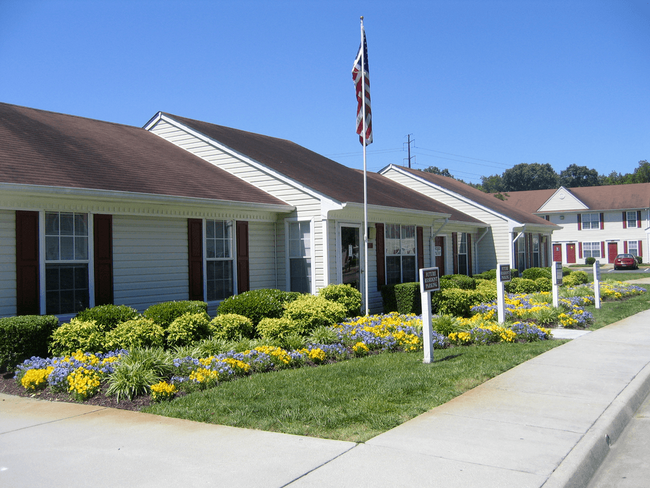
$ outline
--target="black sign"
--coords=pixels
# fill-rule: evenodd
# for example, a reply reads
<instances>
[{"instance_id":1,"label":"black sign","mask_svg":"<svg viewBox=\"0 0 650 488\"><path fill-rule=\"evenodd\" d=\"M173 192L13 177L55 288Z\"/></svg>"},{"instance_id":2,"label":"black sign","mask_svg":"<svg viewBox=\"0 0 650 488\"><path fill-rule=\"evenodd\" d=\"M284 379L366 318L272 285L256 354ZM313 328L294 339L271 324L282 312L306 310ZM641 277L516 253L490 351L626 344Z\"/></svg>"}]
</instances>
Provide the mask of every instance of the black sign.
<instances>
[{"instance_id":1,"label":"black sign","mask_svg":"<svg viewBox=\"0 0 650 488\"><path fill-rule=\"evenodd\" d=\"M500 281L503 282L510 282L511 280L511 270L509 265L499 265Z\"/></svg>"},{"instance_id":2,"label":"black sign","mask_svg":"<svg viewBox=\"0 0 650 488\"><path fill-rule=\"evenodd\" d=\"M439 282L439 268L429 268L421 270L422 275L421 286L421 293L436 291L440 289Z\"/></svg>"}]
</instances>

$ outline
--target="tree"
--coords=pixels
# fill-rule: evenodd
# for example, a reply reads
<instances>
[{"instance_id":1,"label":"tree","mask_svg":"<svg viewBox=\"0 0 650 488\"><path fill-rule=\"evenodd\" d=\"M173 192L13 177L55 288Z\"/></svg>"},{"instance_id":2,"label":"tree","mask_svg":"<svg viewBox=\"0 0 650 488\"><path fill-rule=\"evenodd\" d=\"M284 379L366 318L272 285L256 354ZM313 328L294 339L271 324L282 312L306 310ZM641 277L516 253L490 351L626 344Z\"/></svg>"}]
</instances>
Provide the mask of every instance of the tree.
<instances>
[{"instance_id":1,"label":"tree","mask_svg":"<svg viewBox=\"0 0 650 488\"><path fill-rule=\"evenodd\" d=\"M482 176L481 179L482 184L480 189L485 192L490 193L494 193L503 191L504 189L502 178L500 175L493 175L486 177Z\"/></svg>"},{"instance_id":2,"label":"tree","mask_svg":"<svg viewBox=\"0 0 650 488\"><path fill-rule=\"evenodd\" d=\"M594 169L590 169L585 166L579 166L575 164L572 164L559 174L559 185L567 188L578 187L595 186L599 186L599 177L598 172Z\"/></svg>"},{"instance_id":3,"label":"tree","mask_svg":"<svg viewBox=\"0 0 650 488\"><path fill-rule=\"evenodd\" d=\"M634 171L633 176L633 183L646 183L650 182L650 164L647 160L639 161L638 166Z\"/></svg>"},{"instance_id":4,"label":"tree","mask_svg":"<svg viewBox=\"0 0 650 488\"><path fill-rule=\"evenodd\" d=\"M521 163L508 170L504 171L502 178L504 187L501 191L521 191L558 188L559 177L550 164L543 164L535 163L529 164L525 163Z\"/></svg>"},{"instance_id":5,"label":"tree","mask_svg":"<svg viewBox=\"0 0 650 488\"><path fill-rule=\"evenodd\" d=\"M441 170L436 166L430 166L426 168L422 170L422 171L438 175L446 176L447 177L454 178L454 177L449 171L447 168Z\"/></svg>"}]
</instances>

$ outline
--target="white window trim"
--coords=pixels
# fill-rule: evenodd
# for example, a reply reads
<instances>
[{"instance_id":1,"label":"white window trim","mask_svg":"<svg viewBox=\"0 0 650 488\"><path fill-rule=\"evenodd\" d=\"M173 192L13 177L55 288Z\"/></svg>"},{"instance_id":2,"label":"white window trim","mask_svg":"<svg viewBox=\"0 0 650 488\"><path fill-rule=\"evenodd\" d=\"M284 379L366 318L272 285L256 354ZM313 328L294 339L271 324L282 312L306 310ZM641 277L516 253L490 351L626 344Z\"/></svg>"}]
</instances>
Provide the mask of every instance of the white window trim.
<instances>
[{"instance_id":1,"label":"white window trim","mask_svg":"<svg viewBox=\"0 0 650 488\"><path fill-rule=\"evenodd\" d=\"M637 239L635 240L628 240L627 243L627 253L632 254L636 257L637 255L638 257L638 244L639 240ZM630 244L633 243L634 245L636 254L634 254L631 252L631 248Z\"/></svg>"},{"instance_id":2,"label":"white window trim","mask_svg":"<svg viewBox=\"0 0 650 488\"><path fill-rule=\"evenodd\" d=\"M634 211L626 211L626 227L629 228L638 228L637 224L638 220L638 218L637 220L638 214L636 210ZM633 219L630 219L628 215L633 214ZM629 224L632 220L633 225Z\"/></svg>"},{"instance_id":3,"label":"white window trim","mask_svg":"<svg viewBox=\"0 0 650 488\"><path fill-rule=\"evenodd\" d=\"M384 228L384 259L385 279L386 285L388 282L388 257L400 257L400 279L399 283L404 283L404 269L401 258L413 256L415 259L415 279L416 283L419 279L418 270L418 256L417 233L417 225L413 224L389 223L385 223ZM400 253L388 255L386 251L386 243L387 239L386 234L389 225L397 225L400 229ZM402 248L401 244L402 238L402 227L413 227L414 231L415 251L414 255L404 254L401 253Z\"/></svg>"},{"instance_id":4,"label":"white window trim","mask_svg":"<svg viewBox=\"0 0 650 488\"><path fill-rule=\"evenodd\" d=\"M582 213L581 216L581 226L582 230L592 231L596 230L600 230L601 226L601 222L600 215L601 214L592 212L593 213ZM592 224L593 220L589 219L589 228L585 228L585 216L587 216L588 215L596 215L598 218L598 224L596 228L593 228Z\"/></svg>"},{"instance_id":5,"label":"white window trim","mask_svg":"<svg viewBox=\"0 0 650 488\"><path fill-rule=\"evenodd\" d=\"M231 219L202 218L202 254L203 282L203 300L209 305L214 305L222 302L224 300L207 300L208 287L207 278L207 266L208 262L206 245L207 233L207 221L221 221L230 222L232 227L232 255L230 259L232 260L233 284L233 296L238 295L237 268L237 237L236 220Z\"/></svg>"},{"instance_id":6,"label":"white window trim","mask_svg":"<svg viewBox=\"0 0 650 488\"><path fill-rule=\"evenodd\" d=\"M582 248L583 258L593 257L599 259L603 259L602 252L602 245L600 241L583 241ZM587 245L590 245L590 247L595 247L598 253L598 256L593 256L594 249L589 249L591 256L586 256L587 250Z\"/></svg>"},{"instance_id":7,"label":"white window trim","mask_svg":"<svg viewBox=\"0 0 650 488\"><path fill-rule=\"evenodd\" d=\"M86 214L88 217L88 259L83 261L88 264L88 287L89 299L88 308L95 307L94 258L94 214L90 212L74 211L48 210L41 210L39 213L39 289L40 315L46 315L46 254L45 231L45 213L69 213ZM66 321L76 316L76 312L56 315L60 321Z\"/></svg>"},{"instance_id":8,"label":"white window trim","mask_svg":"<svg viewBox=\"0 0 650 488\"><path fill-rule=\"evenodd\" d=\"M316 294L316 279L315 272L316 266L314 233L315 217L304 219L295 217L293 218L285 218L284 223L285 237L284 235L285 245L285 289L289 292L291 288L290 265L289 234L289 225L292 223L305 222L309 222L310 226L310 257L311 265L310 294Z\"/></svg>"}]
</instances>

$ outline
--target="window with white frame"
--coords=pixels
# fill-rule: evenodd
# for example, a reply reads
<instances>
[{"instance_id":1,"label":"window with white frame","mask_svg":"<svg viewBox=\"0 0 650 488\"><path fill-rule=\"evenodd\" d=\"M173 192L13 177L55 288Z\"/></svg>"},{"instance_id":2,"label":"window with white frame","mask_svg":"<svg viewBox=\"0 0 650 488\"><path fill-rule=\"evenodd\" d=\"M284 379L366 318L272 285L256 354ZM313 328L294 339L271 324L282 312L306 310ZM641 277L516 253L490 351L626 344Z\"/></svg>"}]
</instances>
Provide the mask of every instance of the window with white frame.
<instances>
[{"instance_id":1,"label":"window with white frame","mask_svg":"<svg viewBox=\"0 0 650 488\"><path fill-rule=\"evenodd\" d=\"M45 280L46 314L59 314L76 313L89 307L89 242L88 215L80 213L60 212L45 212Z\"/></svg>"},{"instance_id":2,"label":"window with white frame","mask_svg":"<svg viewBox=\"0 0 650 488\"><path fill-rule=\"evenodd\" d=\"M415 226L411 225L390 224L386 224L385 229L385 240L386 274L387 284L392 284L412 282L416 282L416 249Z\"/></svg>"},{"instance_id":3,"label":"window with white frame","mask_svg":"<svg viewBox=\"0 0 650 488\"><path fill-rule=\"evenodd\" d=\"M233 295L233 223L230 221L207 220L205 237L206 261L207 291L207 301L222 300Z\"/></svg>"},{"instance_id":4,"label":"window with white frame","mask_svg":"<svg viewBox=\"0 0 650 488\"><path fill-rule=\"evenodd\" d=\"M638 242L639 241L636 240L632 241L627 241L627 252L635 256L638 256Z\"/></svg>"},{"instance_id":5,"label":"window with white frame","mask_svg":"<svg viewBox=\"0 0 650 488\"><path fill-rule=\"evenodd\" d=\"M582 219L582 229L600 229L600 214L596 213L590 214L582 214L581 221Z\"/></svg>"},{"instance_id":6,"label":"window with white frame","mask_svg":"<svg viewBox=\"0 0 650 488\"><path fill-rule=\"evenodd\" d=\"M523 234L517 241L517 268L520 272L526 269L526 240Z\"/></svg>"},{"instance_id":7,"label":"window with white frame","mask_svg":"<svg viewBox=\"0 0 650 488\"><path fill-rule=\"evenodd\" d=\"M468 275L468 260L467 237L467 233L458 233L458 273L461 274Z\"/></svg>"},{"instance_id":8,"label":"window with white frame","mask_svg":"<svg viewBox=\"0 0 650 488\"><path fill-rule=\"evenodd\" d=\"M597 258L601 258L601 242L583 242L583 256L586 258L590 257Z\"/></svg>"},{"instance_id":9,"label":"window with white frame","mask_svg":"<svg viewBox=\"0 0 650 488\"><path fill-rule=\"evenodd\" d=\"M288 239L289 247L289 265L290 291L295 291L305 293L311 293L311 247L310 222L289 222L289 235Z\"/></svg>"},{"instance_id":10,"label":"window with white frame","mask_svg":"<svg viewBox=\"0 0 650 488\"><path fill-rule=\"evenodd\" d=\"M534 234L533 239L533 255L532 253L533 260L532 267L540 267L540 243L539 236Z\"/></svg>"},{"instance_id":11,"label":"window with white frame","mask_svg":"<svg viewBox=\"0 0 650 488\"><path fill-rule=\"evenodd\" d=\"M633 227L631 228L637 227L637 212L635 211L627 211L626 214L627 227L629 228Z\"/></svg>"}]
</instances>

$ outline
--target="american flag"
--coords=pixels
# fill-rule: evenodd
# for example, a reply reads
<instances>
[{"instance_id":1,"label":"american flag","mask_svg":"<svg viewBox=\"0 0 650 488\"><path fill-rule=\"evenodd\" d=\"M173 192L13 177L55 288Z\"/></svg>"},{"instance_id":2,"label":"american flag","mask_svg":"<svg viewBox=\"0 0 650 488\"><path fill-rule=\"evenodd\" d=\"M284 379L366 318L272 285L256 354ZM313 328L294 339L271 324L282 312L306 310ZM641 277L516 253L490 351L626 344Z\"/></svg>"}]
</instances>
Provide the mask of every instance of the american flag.
<instances>
[{"instance_id":1,"label":"american flag","mask_svg":"<svg viewBox=\"0 0 650 488\"><path fill-rule=\"evenodd\" d=\"M364 105L364 91L363 84L365 84L365 141L367 145L373 142L371 105L370 98L369 67L368 62L368 54L365 31L362 25L362 37L363 41L360 47L353 66L352 75L356 90L356 95L358 104L357 108L356 131L359 136L360 144L364 143L363 133ZM362 61L363 56L363 71L361 67Z\"/></svg>"}]
</instances>

